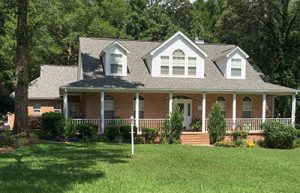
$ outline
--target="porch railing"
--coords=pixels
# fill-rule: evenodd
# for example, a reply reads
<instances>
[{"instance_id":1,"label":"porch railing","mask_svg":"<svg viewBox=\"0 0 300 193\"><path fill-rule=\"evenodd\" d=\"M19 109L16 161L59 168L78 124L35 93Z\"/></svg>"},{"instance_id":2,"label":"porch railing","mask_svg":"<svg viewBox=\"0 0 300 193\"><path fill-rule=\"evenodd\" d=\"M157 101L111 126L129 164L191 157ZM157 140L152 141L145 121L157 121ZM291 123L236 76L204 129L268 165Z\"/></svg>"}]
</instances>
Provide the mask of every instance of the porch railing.
<instances>
[{"instance_id":1,"label":"porch railing","mask_svg":"<svg viewBox=\"0 0 300 193\"><path fill-rule=\"evenodd\" d=\"M228 133L236 128L241 127L245 124L249 125L249 132L253 132L254 133L258 132L262 132L260 126L262 122L262 118L237 118L236 121L235 128L233 128L233 123L232 119L225 119L226 123L226 129ZM164 126L164 123L165 119L139 119L139 127L140 129L145 128L157 128L158 130L162 130ZM105 127L109 126L122 125L130 125L130 119L105 119L104 121L104 125ZM76 124L84 123L88 123L96 125L99 127L101 123L101 119L72 119L72 122ZM276 121L289 125L293 124L292 123L292 119L290 118L266 118L266 121ZM208 129L208 119L206 119L205 122L205 130L207 133Z\"/></svg>"}]
</instances>

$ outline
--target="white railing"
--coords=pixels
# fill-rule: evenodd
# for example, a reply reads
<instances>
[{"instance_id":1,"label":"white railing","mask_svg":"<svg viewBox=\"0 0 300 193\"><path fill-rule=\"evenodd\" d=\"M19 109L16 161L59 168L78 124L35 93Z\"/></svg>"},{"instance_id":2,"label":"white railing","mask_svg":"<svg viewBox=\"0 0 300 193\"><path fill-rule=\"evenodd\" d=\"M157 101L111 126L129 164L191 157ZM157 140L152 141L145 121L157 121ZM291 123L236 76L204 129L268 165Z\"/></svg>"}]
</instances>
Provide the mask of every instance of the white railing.
<instances>
[{"instance_id":1,"label":"white railing","mask_svg":"<svg viewBox=\"0 0 300 193\"><path fill-rule=\"evenodd\" d=\"M139 119L139 127L142 128L157 128L158 130L162 130L164 126L165 119Z\"/></svg>"},{"instance_id":2,"label":"white railing","mask_svg":"<svg viewBox=\"0 0 300 193\"><path fill-rule=\"evenodd\" d=\"M258 132L262 132L260 125L263 123L262 118L237 118L236 121L235 128L234 128L232 119L225 119L226 123L226 128L227 132L229 132L235 129L240 128L244 125L246 124L249 125L249 132L254 132L252 133ZM279 122L289 125L293 124L292 123L292 119L290 118L266 118L266 121L275 121ZM208 119L206 119L205 123L206 123L205 127L205 131L208 131Z\"/></svg>"},{"instance_id":3,"label":"white railing","mask_svg":"<svg viewBox=\"0 0 300 193\"><path fill-rule=\"evenodd\" d=\"M105 128L107 126L111 126L126 125L130 125L131 123L130 124L130 119L104 119L104 124Z\"/></svg>"},{"instance_id":4,"label":"white railing","mask_svg":"<svg viewBox=\"0 0 300 193\"><path fill-rule=\"evenodd\" d=\"M72 119L72 122L75 124L82 124L86 123L95 125L99 126L100 124L100 119Z\"/></svg>"}]
</instances>

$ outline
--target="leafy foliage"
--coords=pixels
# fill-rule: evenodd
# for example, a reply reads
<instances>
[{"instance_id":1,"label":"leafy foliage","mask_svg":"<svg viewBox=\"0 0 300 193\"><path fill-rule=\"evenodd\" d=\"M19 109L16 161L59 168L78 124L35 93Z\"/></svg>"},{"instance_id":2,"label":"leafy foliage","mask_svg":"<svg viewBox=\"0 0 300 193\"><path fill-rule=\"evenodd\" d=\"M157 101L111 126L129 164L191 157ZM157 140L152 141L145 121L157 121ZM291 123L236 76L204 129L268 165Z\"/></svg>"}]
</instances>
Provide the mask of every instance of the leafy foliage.
<instances>
[{"instance_id":1,"label":"leafy foliage","mask_svg":"<svg viewBox=\"0 0 300 193\"><path fill-rule=\"evenodd\" d=\"M59 113L50 112L48 113L43 113L41 119L41 125L42 129L45 133L45 137L47 138L51 138L55 137L60 136L63 134L64 123L64 119L63 115Z\"/></svg>"},{"instance_id":2,"label":"leafy foliage","mask_svg":"<svg viewBox=\"0 0 300 193\"><path fill-rule=\"evenodd\" d=\"M183 112L181 112L179 106L174 104L173 111L170 115L168 115L166 120L164 123L164 129L162 133L161 138L162 143L170 143L170 144L174 143L178 143L183 127L182 123L184 119L183 116Z\"/></svg>"},{"instance_id":3,"label":"leafy foliage","mask_svg":"<svg viewBox=\"0 0 300 193\"><path fill-rule=\"evenodd\" d=\"M142 131L143 135L145 138L145 143L151 143L149 144L155 143L156 138L159 136L158 132L156 128L144 128Z\"/></svg>"},{"instance_id":4,"label":"leafy foliage","mask_svg":"<svg viewBox=\"0 0 300 193\"><path fill-rule=\"evenodd\" d=\"M261 127L263 130L263 134L265 139L264 143L266 147L273 148L292 148L293 146L293 142L296 138L296 130L291 126L284 125L283 123L277 122L267 121L261 125Z\"/></svg>"},{"instance_id":5,"label":"leafy foliage","mask_svg":"<svg viewBox=\"0 0 300 193\"><path fill-rule=\"evenodd\" d=\"M129 125L121 125L119 126L109 126L105 128L104 133L104 134L109 142L115 142L119 143L126 142L130 142L131 138L131 126ZM133 129L134 130L134 134L136 137L137 132L137 128L135 125Z\"/></svg>"},{"instance_id":6,"label":"leafy foliage","mask_svg":"<svg viewBox=\"0 0 300 193\"><path fill-rule=\"evenodd\" d=\"M193 119L190 125L190 126L192 129L193 130L197 131L201 130L202 126L202 120L200 119Z\"/></svg>"},{"instance_id":7,"label":"leafy foliage","mask_svg":"<svg viewBox=\"0 0 300 193\"><path fill-rule=\"evenodd\" d=\"M208 122L209 136L210 140L210 144L214 144L215 143L223 140L225 136L226 132L226 123L223 114L221 113L220 106L220 105L217 101L212 107L212 109L209 115Z\"/></svg>"},{"instance_id":8,"label":"leafy foliage","mask_svg":"<svg viewBox=\"0 0 300 193\"><path fill-rule=\"evenodd\" d=\"M79 135L79 138L84 140L88 140L95 139L95 138L97 135L97 126L92 124L84 123L83 124L79 124L75 125L75 131L77 131Z\"/></svg>"}]
</instances>

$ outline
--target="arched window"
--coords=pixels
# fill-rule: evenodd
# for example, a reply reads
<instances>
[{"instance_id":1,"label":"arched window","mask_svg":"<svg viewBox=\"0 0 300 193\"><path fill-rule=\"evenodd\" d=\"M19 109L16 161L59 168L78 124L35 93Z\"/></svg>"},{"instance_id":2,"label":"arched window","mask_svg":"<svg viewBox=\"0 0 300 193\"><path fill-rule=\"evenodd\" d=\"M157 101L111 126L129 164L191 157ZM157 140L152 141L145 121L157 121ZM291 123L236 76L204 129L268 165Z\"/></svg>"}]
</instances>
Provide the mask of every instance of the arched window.
<instances>
[{"instance_id":1,"label":"arched window","mask_svg":"<svg viewBox=\"0 0 300 193\"><path fill-rule=\"evenodd\" d=\"M104 100L104 118L107 119L113 119L114 117L114 100L112 96L110 95L105 95Z\"/></svg>"},{"instance_id":2,"label":"arched window","mask_svg":"<svg viewBox=\"0 0 300 193\"><path fill-rule=\"evenodd\" d=\"M144 99L140 94L139 96L139 118L142 119L144 118ZM136 104L135 106L136 102L136 97L134 97L133 102L133 114L135 117L135 110Z\"/></svg>"},{"instance_id":3,"label":"arched window","mask_svg":"<svg viewBox=\"0 0 300 193\"><path fill-rule=\"evenodd\" d=\"M185 73L185 55L183 51L178 49L174 51L172 55L173 73L173 75L184 75Z\"/></svg>"},{"instance_id":4,"label":"arched window","mask_svg":"<svg viewBox=\"0 0 300 193\"><path fill-rule=\"evenodd\" d=\"M217 99L217 101L220 105L220 110L222 113L225 118L226 112L226 102L225 97L221 96L220 95Z\"/></svg>"},{"instance_id":5,"label":"arched window","mask_svg":"<svg viewBox=\"0 0 300 193\"><path fill-rule=\"evenodd\" d=\"M242 103L242 117L245 118L251 118L252 116L252 101L250 97L248 96L246 97L244 97Z\"/></svg>"}]
</instances>

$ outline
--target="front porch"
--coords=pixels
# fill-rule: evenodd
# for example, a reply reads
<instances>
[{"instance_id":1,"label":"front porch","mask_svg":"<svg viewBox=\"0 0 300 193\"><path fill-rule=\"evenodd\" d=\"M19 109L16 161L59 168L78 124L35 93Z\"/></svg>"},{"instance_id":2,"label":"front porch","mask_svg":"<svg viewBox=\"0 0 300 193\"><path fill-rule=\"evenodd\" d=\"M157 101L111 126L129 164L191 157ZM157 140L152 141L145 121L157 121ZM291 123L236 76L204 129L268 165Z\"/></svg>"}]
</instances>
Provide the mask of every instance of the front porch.
<instances>
[{"instance_id":1,"label":"front porch","mask_svg":"<svg viewBox=\"0 0 300 193\"><path fill-rule=\"evenodd\" d=\"M116 125L130 125L129 117L132 115L136 118L134 122L140 134L142 129L151 127L159 130L163 129L165 119L167 114L171 113L175 103L179 105L184 114L184 120L183 124L185 131L201 132L204 133L208 131L207 124L208 117L212 105L217 101L220 101L226 122L227 133L245 124L250 125L249 133L261 133L260 124L266 121L270 120L282 122L286 124L295 124L296 97L292 94L292 110L290 118L274 118L274 94L228 93L196 93L174 92L157 93L149 92L115 92L111 91L107 92L87 92L69 91L65 90L64 95L64 112L65 118L71 118L74 123L91 123L98 126L99 133L103 133L107 126ZM203 120L201 128L191 130L190 123L195 119Z\"/></svg>"}]
</instances>

